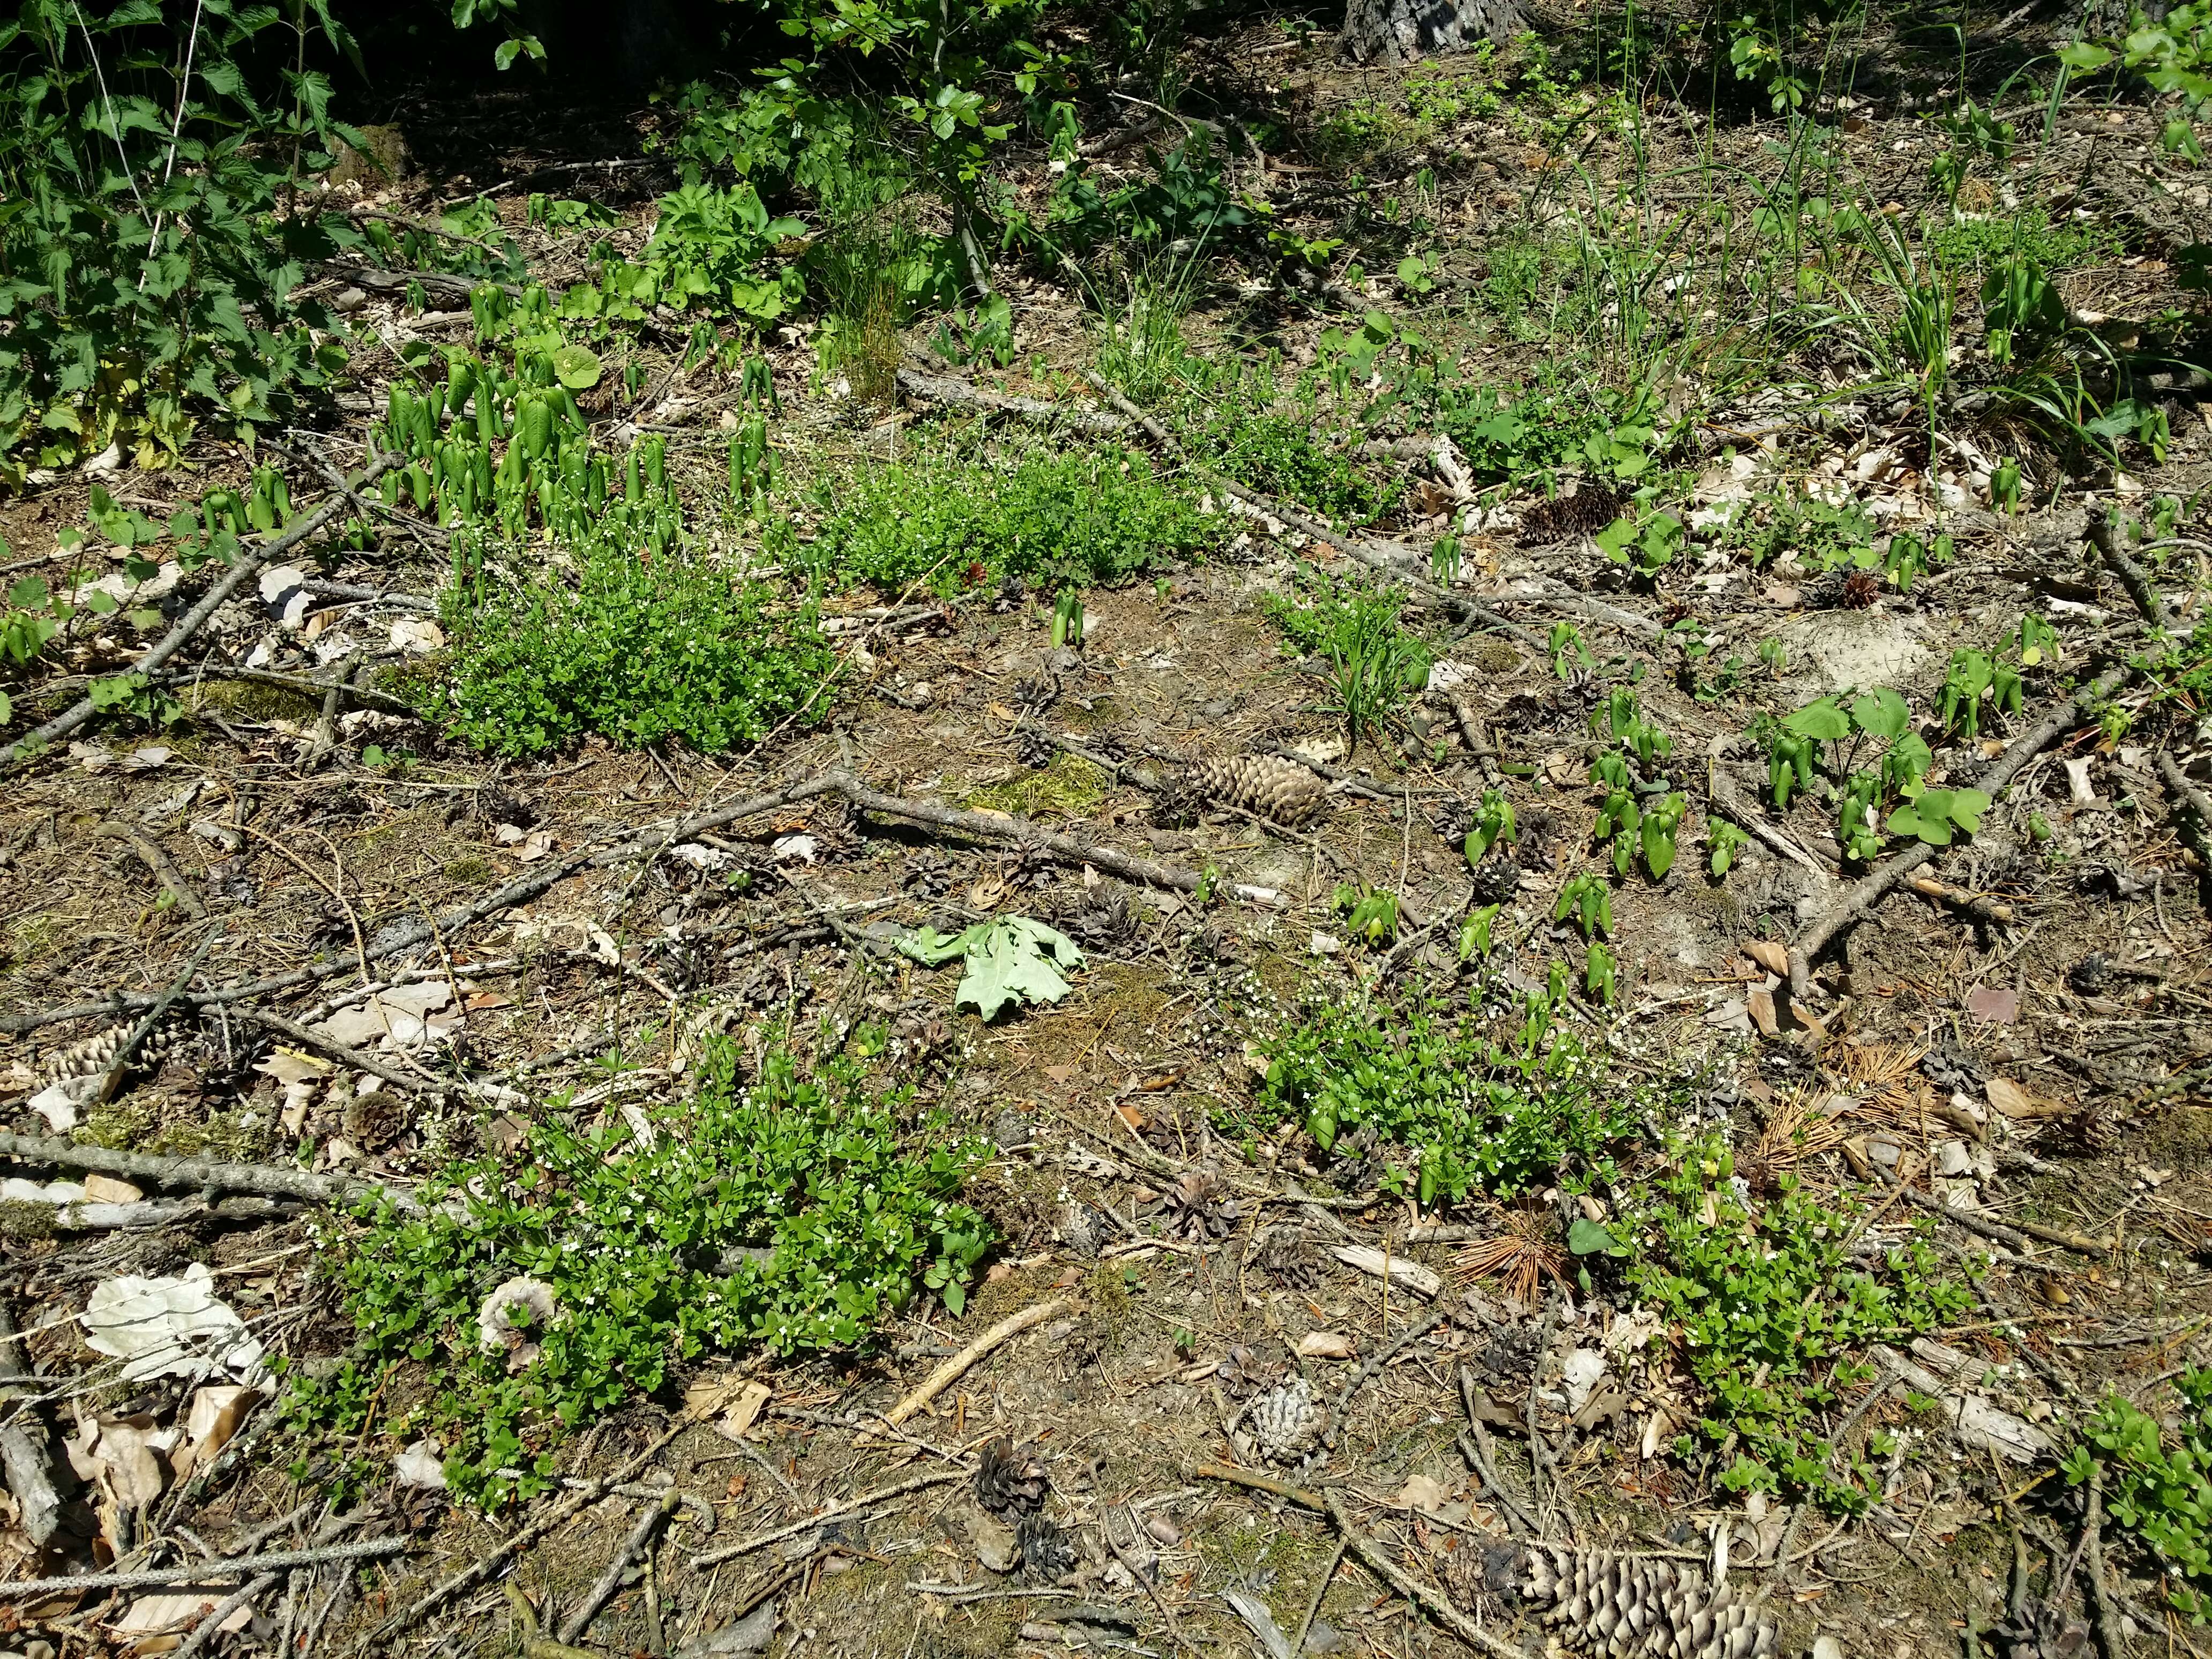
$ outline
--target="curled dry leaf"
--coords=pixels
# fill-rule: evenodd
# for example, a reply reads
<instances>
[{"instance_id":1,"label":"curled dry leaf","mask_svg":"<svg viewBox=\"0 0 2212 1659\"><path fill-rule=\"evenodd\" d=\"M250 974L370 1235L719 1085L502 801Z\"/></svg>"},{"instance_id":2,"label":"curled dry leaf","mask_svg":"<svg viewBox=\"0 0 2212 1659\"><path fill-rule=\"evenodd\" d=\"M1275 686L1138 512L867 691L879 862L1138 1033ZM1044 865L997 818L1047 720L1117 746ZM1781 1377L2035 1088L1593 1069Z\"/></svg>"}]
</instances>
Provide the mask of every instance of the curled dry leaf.
<instances>
[{"instance_id":1,"label":"curled dry leaf","mask_svg":"<svg viewBox=\"0 0 2212 1659\"><path fill-rule=\"evenodd\" d=\"M1790 971L1790 960L1787 947L1778 942L1758 939L1744 941L1741 947L1746 956L1768 972L1776 975L1786 977Z\"/></svg>"},{"instance_id":2,"label":"curled dry leaf","mask_svg":"<svg viewBox=\"0 0 2212 1659\"><path fill-rule=\"evenodd\" d=\"M1300 1357L1348 1360L1356 1357L1357 1348L1352 1338L1342 1333L1316 1330L1309 1332L1299 1340L1297 1352Z\"/></svg>"}]
</instances>

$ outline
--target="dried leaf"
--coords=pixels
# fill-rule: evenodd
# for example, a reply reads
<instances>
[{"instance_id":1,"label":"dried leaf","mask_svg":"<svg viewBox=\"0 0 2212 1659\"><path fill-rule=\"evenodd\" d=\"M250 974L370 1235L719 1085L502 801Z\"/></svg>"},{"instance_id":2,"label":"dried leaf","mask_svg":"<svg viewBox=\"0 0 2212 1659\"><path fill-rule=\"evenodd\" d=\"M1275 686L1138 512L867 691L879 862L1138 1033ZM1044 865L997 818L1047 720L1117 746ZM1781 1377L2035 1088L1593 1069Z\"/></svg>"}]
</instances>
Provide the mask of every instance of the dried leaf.
<instances>
[{"instance_id":1,"label":"dried leaf","mask_svg":"<svg viewBox=\"0 0 2212 1659\"><path fill-rule=\"evenodd\" d=\"M1779 1027L1774 1000L1771 992L1762 988L1747 992L1744 1000L1744 1007L1763 1036L1771 1038L1779 1036Z\"/></svg>"},{"instance_id":2,"label":"dried leaf","mask_svg":"<svg viewBox=\"0 0 2212 1659\"><path fill-rule=\"evenodd\" d=\"M1425 1474L1417 1474L1409 1477L1391 1501L1394 1507L1414 1510L1433 1515L1449 1500L1449 1493L1443 1485L1433 1478Z\"/></svg>"},{"instance_id":3,"label":"dried leaf","mask_svg":"<svg viewBox=\"0 0 2212 1659\"><path fill-rule=\"evenodd\" d=\"M1352 1337L1340 1333L1316 1330L1309 1332L1299 1340L1297 1352L1301 1358L1318 1358L1349 1360L1357 1355L1356 1344Z\"/></svg>"},{"instance_id":4,"label":"dried leaf","mask_svg":"<svg viewBox=\"0 0 2212 1659\"><path fill-rule=\"evenodd\" d=\"M2009 1024L2016 1023L2020 1012L2020 997L2017 991L2002 988L1977 987L1969 991L1966 1000L1966 1010L1978 1021L1984 1024Z\"/></svg>"},{"instance_id":5,"label":"dried leaf","mask_svg":"<svg viewBox=\"0 0 2212 1659\"><path fill-rule=\"evenodd\" d=\"M1786 946L1776 941L1753 939L1745 941L1741 946L1746 956L1770 973L1786 978L1790 971L1790 959Z\"/></svg>"}]
</instances>

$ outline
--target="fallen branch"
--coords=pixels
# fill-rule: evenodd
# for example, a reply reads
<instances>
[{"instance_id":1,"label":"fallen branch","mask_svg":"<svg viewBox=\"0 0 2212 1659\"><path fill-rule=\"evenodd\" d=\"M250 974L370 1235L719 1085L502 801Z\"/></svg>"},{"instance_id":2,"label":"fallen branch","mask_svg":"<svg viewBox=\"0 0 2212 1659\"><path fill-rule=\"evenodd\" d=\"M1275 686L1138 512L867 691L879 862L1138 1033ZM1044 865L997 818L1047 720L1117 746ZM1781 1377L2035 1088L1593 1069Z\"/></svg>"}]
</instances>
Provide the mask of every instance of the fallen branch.
<instances>
[{"instance_id":1,"label":"fallen branch","mask_svg":"<svg viewBox=\"0 0 2212 1659\"><path fill-rule=\"evenodd\" d=\"M58 1483L52 1426L34 1401L17 1407L0 1430L0 1473L15 1501L22 1529L33 1542L43 1548L58 1531L64 1496ZM8 1306L0 1299L0 1404L12 1400L24 1389L4 1387L5 1382L29 1380L20 1357L21 1346Z\"/></svg>"},{"instance_id":2,"label":"fallen branch","mask_svg":"<svg viewBox=\"0 0 2212 1659\"><path fill-rule=\"evenodd\" d=\"M210 1192L230 1191L322 1204L337 1203L351 1197L381 1194L406 1212L420 1212L422 1206L410 1192L343 1176L319 1175L273 1166L230 1164L200 1158L173 1158L79 1145L58 1139L0 1132L0 1156L34 1164L95 1171L173 1188Z\"/></svg>"},{"instance_id":3,"label":"fallen branch","mask_svg":"<svg viewBox=\"0 0 2212 1659\"><path fill-rule=\"evenodd\" d=\"M1765 814L1744 801L1717 769L1708 768L1706 807L1747 832L1773 850L1808 871L1825 886L1833 879L1833 872L1766 817Z\"/></svg>"},{"instance_id":4,"label":"fallen branch","mask_svg":"<svg viewBox=\"0 0 2212 1659\"><path fill-rule=\"evenodd\" d=\"M2105 1567L2102 1537L2104 1468L2101 1460L2092 1456L2087 1484L2083 1542L2098 1646L2102 1659L2121 1659L2125 1650L2121 1638L2121 1624L2114 1605Z\"/></svg>"},{"instance_id":5,"label":"fallen branch","mask_svg":"<svg viewBox=\"0 0 2212 1659\"><path fill-rule=\"evenodd\" d=\"M2202 834L2212 836L2212 797L2191 782L2171 754L2162 751L2157 757L2161 778L2171 792L2191 808L2197 816Z\"/></svg>"},{"instance_id":6,"label":"fallen branch","mask_svg":"<svg viewBox=\"0 0 2212 1659\"><path fill-rule=\"evenodd\" d=\"M1129 429L1126 418L1098 410L1082 409L994 392L952 378L901 367L896 373L897 389L916 400L952 408L973 410L987 414L1003 414L1094 434L1121 434Z\"/></svg>"},{"instance_id":7,"label":"fallen branch","mask_svg":"<svg viewBox=\"0 0 2212 1659\"><path fill-rule=\"evenodd\" d=\"M1984 921L2008 925L2014 920L2014 912L2009 906L1931 878L1916 876L1909 878L1905 884L1920 895L1952 905Z\"/></svg>"},{"instance_id":8,"label":"fallen branch","mask_svg":"<svg viewBox=\"0 0 2212 1659\"><path fill-rule=\"evenodd\" d=\"M238 1018L262 1026L288 1038L299 1046L322 1054L352 1070L374 1075L409 1092L437 1094L440 1087L417 1076L388 1065L375 1057L287 1018L255 1008L240 1006L231 1011ZM471 1085L459 1085L463 1092L478 1092Z\"/></svg>"},{"instance_id":9,"label":"fallen branch","mask_svg":"<svg viewBox=\"0 0 2212 1659\"><path fill-rule=\"evenodd\" d=\"M268 561L313 536L346 508L348 496L336 494L316 510L264 543L243 550L238 559L206 594L182 617L167 635L146 652L125 674L151 676L195 636L218 609ZM92 720L98 710L89 694L70 708L0 750L0 770L8 769ZM392 455L379 455L363 472L354 489L371 483L394 462Z\"/></svg>"},{"instance_id":10,"label":"fallen branch","mask_svg":"<svg viewBox=\"0 0 2212 1659\"><path fill-rule=\"evenodd\" d=\"M1900 1187L1897 1188L1907 1201L1965 1228L2025 1253L2029 1239L2039 1240L2093 1257L2109 1257L2116 1247L2116 1241L2097 1239L2027 1221L2000 1223L1951 1205L1938 1196L1913 1188Z\"/></svg>"},{"instance_id":11,"label":"fallen branch","mask_svg":"<svg viewBox=\"0 0 2212 1659\"><path fill-rule=\"evenodd\" d=\"M1325 1505L1320 1494L1295 1484L1238 1467L1207 1464L1200 1466L1193 1471L1194 1478L1214 1480L1261 1491L1312 1510L1322 1511Z\"/></svg>"},{"instance_id":12,"label":"fallen branch","mask_svg":"<svg viewBox=\"0 0 2212 1659\"><path fill-rule=\"evenodd\" d=\"M559 1629L558 1641L571 1644L582 1639L598 1613L615 1596L631 1563L647 1549L654 1534L681 1501L682 1493L673 1486L648 1505L600 1576Z\"/></svg>"},{"instance_id":13,"label":"fallen branch","mask_svg":"<svg viewBox=\"0 0 2212 1659\"><path fill-rule=\"evenodd\" d=\"M1339 1393L1330 1407L1328 1434L1333 1437L1344 1419L1344 1413L1360 1388L1401 1351L1451 1318L1455 1310L1449 1298L1440 1298L1425 1316L1406 1328L1400 1335L1370 1356Z\"/></svg>"},{"instance_id":14,"label":"fallen branch","mask_svg":"<svg viewBox=\"0 0 2212 1659\"><path fill-rule=\"evenodd\" d=\"M1792 996L1802 1000L1806 994L1812 961L1841 930L1865 915L1902 880L1935 856L1936 849L1923 842L1891 857L1848 891L1842 901L1790 945ZM2124 665L2107 671L2089 685L2062 702L2036 726L2021 735L1969 787L1995 799L2031 759L2075 723L2085 707L2109 696L2127 678L2130 671Z\"/></svg>"},{"instance_id":15,"label":"fallen branch","mask_svg":"<svg viewBox=\"0 0 2212 1659\"><path fill-rule=\"evenodd\" d=\"M9 1582L5 1589L11 1599L98 1589L128 1589L173 1584L203 1584L270 1571L384 1558L411 1551L417 1547L409 1539L401 1535L331 1547L271 1553L248 1557L202 1560L164 1568L94 1573Z\"/></svg>"},{"instance_id":16,"label":"fallen branch","mask_svg":"<svg viewBox=\"0 0 2212 1659\"><path fill-rule=\"evenodd\" d=\"M1522 1650L1485 1631L1442 1595L1407 1576L1374 1541L1354 1528L1345 1512L1340 1497L1333 1490L1323 1494L1328 1513L1352 1554L1401 1596L1418 1606L1438 1623L1471 1645L1508 1659L1526 1659Z\"/></svg>"},{"instance_id":17,"label":"fallen branch","mask_svg":"<svg viewBox=\"0 0 2212 1659\"><path fill-rule=\"evenodd\" d=\"M905 1395L884 1414L885 1421L895 1427L912 1417L986 1355L1013 1337L1068 1310L1073 1304L1066 1297L1055 1297L1038 1304L999 1322L957 1353L943 1362L920 1387Z\"/></svg>"},{"instance_id":18,"label":"fallen branch","mask_svg":"<svg viewBox=\"0 0 2212 1659\"><path fill-rule=\"evenodd\" d=\"M171 1659L190 1659L210 1644L233 1613L271 1591L285 1574L274 1569L257 1575L214 1607L173 1652ZM318 1547L332 1543L345 1533L378 1512L369 1506L362 1506L332 1519L319 1529L313 1543Z\"/></svg>"},{"instance_id":19,"label":"fallen branch","mask_svg":"<svg viewBox=\"0 0 2212 1659\"><path fill-rule=\"evenodd\" d=\"M1183 892L1195 892L1204 883L1200 872L1167 866L1103 848L1088 845L1044 830L1028 819L996 817L870 790L848 774L833 775L830 784L858 807L885 816L899 817L988 840L1014 844L1048 854L1067 865L1090 865L1129 879Z\"/></svg>"},{"instance_id":20,"label":"fallen branch","mask_svg":"<svg viewBox=\"0 0 2212 1659\"><path fill-rule=\"evenodd\" d=\"M125 842L171 896L175 907L194 921L205 921L208 911L172 858L156 844L125 827L106 822L94 832L101 837Z\"/></svg>"},{"instance_id":21,"label":"fallen branch","mask_svg":"<svg viewBox=\"0 0 2212 1659\"><path fill-rule=\"evenodd\" d=\"M912 1478L830 1507L804 1519L691 1559L694 1570L708 1568L820 1527L827 1522L925 1488L966 1478L964 1470L946 1468Z\"/></svg>"}]
</instances>

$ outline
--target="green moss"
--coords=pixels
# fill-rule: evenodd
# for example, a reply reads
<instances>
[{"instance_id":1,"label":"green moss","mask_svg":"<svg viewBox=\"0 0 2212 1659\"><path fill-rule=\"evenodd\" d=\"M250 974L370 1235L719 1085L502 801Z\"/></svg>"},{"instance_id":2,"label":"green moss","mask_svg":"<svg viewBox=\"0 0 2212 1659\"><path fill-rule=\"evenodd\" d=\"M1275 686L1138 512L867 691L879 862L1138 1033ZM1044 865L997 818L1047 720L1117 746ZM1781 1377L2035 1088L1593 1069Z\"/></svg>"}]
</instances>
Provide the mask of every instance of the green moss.
<instances>
[{"instance_id":1,"label":"green moss","mask_svg":"<svg viewBox=\"0 0 2212 1659\"><path fill-rule=\"evenodd\" d=\"M495 872L488 861L481 858L469 856L451 861L443 867L442 874L447 881L458 885L483 886L493 880Z\"/></svg>"},{"instance_id":2,"label":"green moss","mask_svg":"<svg viewBox=\"0 0 2212 1659\"><path fill-rule=\"evenodd\" d=\"M1034 818L1053 814L1072 817L1084 817L1106 795L1112 781L1105 770L1078 757L1061 753L1046 768L978 791L968 798L967 805Z\"/></svg>"}]
</instances>

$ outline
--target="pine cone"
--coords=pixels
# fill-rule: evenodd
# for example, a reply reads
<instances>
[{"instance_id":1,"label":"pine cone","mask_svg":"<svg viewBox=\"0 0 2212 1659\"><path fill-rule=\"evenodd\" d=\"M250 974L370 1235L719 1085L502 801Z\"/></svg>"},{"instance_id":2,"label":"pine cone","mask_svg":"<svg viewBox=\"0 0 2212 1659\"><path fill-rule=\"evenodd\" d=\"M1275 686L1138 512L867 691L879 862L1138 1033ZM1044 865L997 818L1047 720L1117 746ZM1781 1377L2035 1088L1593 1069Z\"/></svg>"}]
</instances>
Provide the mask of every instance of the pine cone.
<instances>
[{"instance_id":1,"label":"pine cone","mask_svg":"<svg viewBox=\"0 0 2212 1659\"><path fill-rule=\"evenodd\" d=\"M1072 1200L1063 1213L1058 1230L1060 1241L1075 1253L1086 1258L1095 1258L1106 1241L1111 1237L1110 1224L1095 1207L1078 1200Z\"/></svg>"},{"instance_id":2,"label":"pine cone","mask_svg":"<svg viewBox=\"0 0 2212 1659\"><path fill-rule=\"evenodd\" d=\"M912 854L907 860L902 883L903 890L925 897L939 897L948 890L951 882L951 874L945 859L933 852L921 850Z\"/></svg>"},{"instance_id":3,"label":"pine cone","mask_svg":"<svg viewBox=\"0 0 2212 1659\"><path fill-rule=\"evenodd\" d=\"M1708 1586L1702 1573L1664 1558L1613 1555L1610 1552L1579 1552L1541 1545L1528 1547L1522 1596L1545 1608L1542 1623L1569 1632L1570 1639L1616 1659L1766 1659L1777 1650L1777 1627L1757 1603L1738 1601L1729 1583Z\"/></svg>"},{"instance_id":4,"label":"pine cone","mask_svg":"<svg viewBox=\"0 0 2212 1659\"><path fill-rule=\"evenodd\" d=\"M1263 1360L1251 1347L1239 1343L1231 1346L1216 1368L1215 1377L1230 1398L1243 1401L1261 1391L1277 1387L1283 1381L1285 1367L1281 1363L1270 1364Z\"/></svg>"},{"instance_id":5,"label":"pine cone","mask_svg":"<svg viewBox=\"0 0 2212 1659\"><path fill-rule=\"evenodd\" d=\"M1260 1253L1260 1264L1264 1271L1279 1285L1289 1289L1310 1291L1320 1282L1322 1270L1304 1232L1295 1228L1278 1228L1272 1230Z\"/></svg>"},{"instance_id":6,"label":"pine cone","mask_svg":"<svg viewBox=\"0 0 2212 1659\"><path fill-rule=\"evenodd\" d=\"M1016 707L1026 714L1033 715L1040 714L1051 706L1060 695L1060 685L1057 677L1047 674L1016 682L1012 690Z\"/></svg>"},{"instance_id":7,"label":"pine cone","mask_svg":"<svg viewBox=\"0 0 2212 1659\"><path fill-rule=\"evenodd\" d=\"M1472 881L1475 902L1480 905L1501 904L1510 902L1519 891L1522 873L1520 865L1510 857L1500 855L1487 859L1473 872Z\"/></svg>"},{"instance_id":8,"label":"pine cone","mask_svg":"<svg viewBox=\"0 0 2212 1659\"><path fill-rule=\"evenodd\" d=\"M1169 830L1188 829L1196 823L1203 801L1201 793L1194 788L1188 775L1177 775L1163 779L1153 795L1147 815L1155 827Z\"/></svg>"},{"instance_id":9,"label":"pine cone","mask_svg":"<svg viewBox=\"0 0 2212 1659\"><path fill-rule=\"evenodd\" d=\"M387 1085L352 1097L346 1105L342 1118L344 1138L363 1151L374 1153L387 1150L406 1133L411 1121L408 1100Z\"/></svg>"},{"instance_id":10,"label":"pine cone","mask_svg":"<svg viewBox=\"0 0 2212 1659\"><path fill-rule=\"evenodd\" d=\"M1236 1439L1246 1442L1250 1450L1279 1463L1296 1463L1317 1444L1328 1415L1325 1406L1315 1397L1310 1383L1300 1375L1257 1397L1245 1414Z\"/></svg>"},{"instance_id":11,"label":"pine cone","mask_svg":"<svg viewBox=\"0 0 2212 1659\"><path fill-rule=\"evenodd\" d=\"M1035 726L1024 726L1017 732L1016 742L1017 758L1022 766L1040 769L1050 765L1058 753L1057 748L1048 734Z\"/></svg>"},{"instance_id":12,"label":"pine cone","mask_svg":"<svg viewBox=\"0 0 2212 1659\"><path fill-rule=\"evenodd\" d=\"M1194 1170L1182 1175L1166 1192L1161 1203L1170 1234L1200 1246L1226 1235L1237 1218L1235 1206L1221 1200L1222 1184L1218 1176Z\"/></svg>"},{"instance_id":13,"label":"pine cone","mask_svg":"<svg viewBox=\"0 0 2212 1659\"><path fill-rule=\"evenodd\" d=\"M67 1047L51 1057L39 1073L40 1088L81 1077L105 1077L139 1019L136 1017ZM196 1018L172 1012L141 1043L132 1060L136 1070L155 1072L172 1060L187 1056L201 1036Z\"/></svg>"},{"instance_id":14,"label":"pine cone","mask_svg":"<svg viewBox=\"0 0 2212 1659\"><path fill-rule=\"evenodd\" d=\"M1186 769L1185 786L1205 798L1225 802L1287 825L1299 824L1312 816L1322 799L1322 783L1309 769L1297 762L1274 756L1249 756L1200 760Z\"/></svg>"},{"instance_id":15,"label":"pine cone","mask_svg":"<svg viewBox=\"0 0 2212 1659\"><path fill-rule=\"evenodd\" d=\"M1068 927L1079 943L1096 950L1109 951L1130 942L1137 928L1126 891L1117 887L1091 894L1081 908L1069 921Z\"/></svg>"},{"instance_id":16,"label":"pine cone","mask_svg":"<svg viewBox=\"0 0 2212 1659\"><path fill-rule=\"evenodd\" d=\"M1575 495L1540 502L1521 515L1518 535L1522 545L1539 545L1597 533L1620 516L1624 504L1623 497L1604 485L1585 482Z\"/></svg>"},{"instance_id":17,"label":"pine cone","mask_svg":"<svg viewBox=\"0 0 2212 1659\"><path fill-rule=\"evenodd\" d=\"M1042 1465L1017 1450L1010 1438L1002 1436L988 1443L981 1455L975 1481L975 1498L982 1508L1002 1519L1010 1514L1023 1516L1033 1515L1042 1507L1049 1483Z\"/></svg>"},{"instance_id":18,"label":"pine cone","mask_svg":"<svg viewBox=\"0 0 2212 1659\"><path fill-rule=\"evenodd\" d=\"M1022 1571L1026 1577L1045 1583L1055 1583L1075 1565L1075 1552L1072 1542L1061 1528L1048 1517L1039 1514L1026 1516L1015 1524L1015 1541L1020 1554Z\"/></svg>"}]
</instances>

